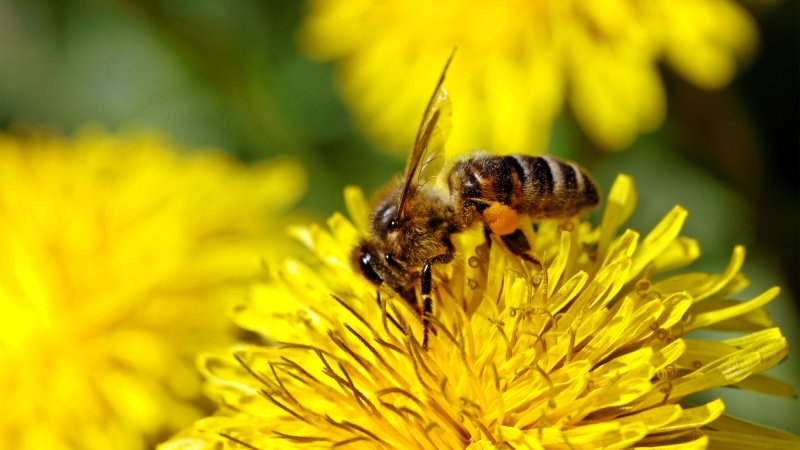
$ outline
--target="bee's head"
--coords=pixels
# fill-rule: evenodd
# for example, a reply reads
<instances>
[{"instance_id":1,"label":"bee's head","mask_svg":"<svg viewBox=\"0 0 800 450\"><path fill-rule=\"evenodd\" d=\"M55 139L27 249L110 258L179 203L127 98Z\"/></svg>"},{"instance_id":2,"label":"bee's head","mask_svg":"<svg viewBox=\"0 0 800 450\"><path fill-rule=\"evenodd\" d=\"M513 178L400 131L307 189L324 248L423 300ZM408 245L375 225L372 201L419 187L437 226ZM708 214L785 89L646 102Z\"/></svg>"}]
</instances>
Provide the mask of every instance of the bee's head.
<instances>
[{"instance_id":1,"label":"bee's head","mask_svg":"<svg viewBox=\"0 0 800 450\"><path fill-rule=\"evenodd\" d=\"M428 258L447 251L442 242L452 232L451 228L453 213L446 200L441 194L431 188L423 188L415 191L405 204L405 214L400 215L399 202L403 184L392 184L376 197L370 219L371 243L373 248L380 251L379 255L373 254L373 260L378 258L389 265L386 270L393 271L398 268L392 264L392 258L401 265L416 268L421 267Z\"/></svg>"},{"instance_id":2,"label":"bee's head","mask_svg":"<svg viewBox=\"0 0 800 450\"><path fill-rule=\"evenodd\" d=\"M383 251L379 241L372 239L366 239L353 249L351 256L351 262L354 269L361 273L363 277L375 286L379 286L384 283L396 292L409 301L414 301L414 284L415 275L400 261L391 254Z\"/></svg>"},{"instance_id":3,"label":"bee's head","mask_svg":"<svg viewBox=\"0 0 800 450\"><path fill-rule=\"evenodd\" d=\"M391 189L379 196L374 204L370 218L370 243L374 253L378 250L381 254L372 256L384 258L385 253L404 260L404 255L408 248L408 243L414 230L413 223L416 216L412 214L407 214L403 217L399 214L398 207L399 189ZM412 202L409 206L416 206Z\"/></svg>"}]
</instances>

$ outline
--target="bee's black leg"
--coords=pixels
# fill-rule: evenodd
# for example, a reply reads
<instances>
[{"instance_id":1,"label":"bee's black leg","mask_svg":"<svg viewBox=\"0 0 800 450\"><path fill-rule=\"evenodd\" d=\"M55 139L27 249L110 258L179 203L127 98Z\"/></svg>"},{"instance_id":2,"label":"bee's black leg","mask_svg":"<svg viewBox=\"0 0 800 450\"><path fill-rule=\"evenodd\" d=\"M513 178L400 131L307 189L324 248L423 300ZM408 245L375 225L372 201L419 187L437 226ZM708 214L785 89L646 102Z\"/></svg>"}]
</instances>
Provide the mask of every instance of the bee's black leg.
<instances>
[{"instance_id":1,"label":"bee's black leg","mask_svg":"<svg viewBox=\"0 0 800 450\"><path fill-rule=\"evenodd\" d=\"M433 311L433 304L432 300L429 296L425 296L424 299L423 312L422 316L423 324L423 348L427 349L430 324L430 317Z\"/></svg>"},{"instance_id":2,"label":"bee's black leg","mask_svg":"<svg viewBox=\"0 0 800 450\"><path fill-rule=\"evenodd\" d=\"M486 243L489 248L491 248L491 234L492 234L491 230L488 225L487 226L484 222L483 230Z\"/></svg>"},{"instance_id":3,"label":"bee's black leg","mask_svg":"<svg viewBox=\"0 0 800 450\"><path fill-rule=\"evenodd\" d=\"M511 234L501 236L501 239L511 252L524 258L528 251L530 251L531 247L525 235L521 230L517 229Z\"/></svg>"},{"instance_id":4,"label":"bee's black leg","mask_svg":"<svg viewBox=\"0 0 800 450\"><path fill-rule=\"evenodd\" d=\"M501 236L501 239L511 252L519 256L526 261L536 265L543 269L543 265L528 252L532 249L525 235L521 230L517 229L511 234Z\"/></svg>"},{"instance_id":5,"label":"bee's black leg","mask_svg":"<svg viewBox=\"0 0 800 450\"><path fill-rule=\"evenodd\" d=\"M423 333L423 348L427 348L428 337L430 325L430 316L433 310L433 303L430 297L432 286L432 277L431 268L433 264L448 263L454 259L454 253L447 253L435 256L427 260L422 269L420 279L420 290L423 297L423 311L422 315Z\"/></svg>"}]
</instances>

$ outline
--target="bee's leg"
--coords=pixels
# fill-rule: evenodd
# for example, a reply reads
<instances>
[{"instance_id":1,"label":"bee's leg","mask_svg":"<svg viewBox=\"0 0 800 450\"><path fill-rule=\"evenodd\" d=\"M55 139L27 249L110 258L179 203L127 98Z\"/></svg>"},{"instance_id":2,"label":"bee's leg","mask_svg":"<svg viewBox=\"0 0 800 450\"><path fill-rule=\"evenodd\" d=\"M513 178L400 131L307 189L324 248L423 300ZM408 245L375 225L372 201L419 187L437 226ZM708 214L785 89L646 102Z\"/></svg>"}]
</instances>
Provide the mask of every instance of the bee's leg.
<instances>
[{"instance_id":1,"label":"bee's leg","mask_svg":"<svg viewBox=\"0 0 800 450\"><path fill-rule=\"evenodd\" d=\"M427 260L422 269L420 279L420 290L423 297L423 311L422 315L423 331L423 348L427 348L428 337L430 325L430 316L433 310L433 304L430 296L432 285L432 277L431 268L433 264L450 263L453 259L455 255L451 252L435 256Z\"/></svg>"},{"instance_id":2,"label":"bee's leg","mask_svg":"<svg viewBox=\"0 0 800 450\"><path fill-rule=\"evenodd\" d=\"M485 223L484 222L483 231L486 243L489 248L491 248L491 236L492 232L489 226Z\"/></svg>"},{"instance_id":3,"label":"bee's leg","mask_svg":"<svg viewBox=\"0 0 800 450\"><path fill-rule=\"evenodd\" d=\"M520 257L524 260L533 264L537 265L540 269L544 268L541 262L539 261L530 254L531 246L522 230L517 229L513 233L501 236L501 239L511 252Z\"/></svg>"},{"instance_id":4,"label":"bee's leg","mask_svg":"<svg viewBox=\"0 0 800 450\"><path fill-rule=\"evenodd\" d=\"M512 233L500 236L502 240L511 252L527 260L532 257L526 253L531 250L531 246L522 230L517 229Z\"/></svg>"},{"instance_id":5,"label":"bee's leg","mask_svg":"<svg viewBox=\"0 0 800 450\"><path fill-rule=\"evenodd\" d=\"M427 349L429 332L430 324L430 317L433 312L433 304L432 300L430 296L425 296L424 300L422 316L423 320L423 349Z\"/></svg>"}]
</instances>

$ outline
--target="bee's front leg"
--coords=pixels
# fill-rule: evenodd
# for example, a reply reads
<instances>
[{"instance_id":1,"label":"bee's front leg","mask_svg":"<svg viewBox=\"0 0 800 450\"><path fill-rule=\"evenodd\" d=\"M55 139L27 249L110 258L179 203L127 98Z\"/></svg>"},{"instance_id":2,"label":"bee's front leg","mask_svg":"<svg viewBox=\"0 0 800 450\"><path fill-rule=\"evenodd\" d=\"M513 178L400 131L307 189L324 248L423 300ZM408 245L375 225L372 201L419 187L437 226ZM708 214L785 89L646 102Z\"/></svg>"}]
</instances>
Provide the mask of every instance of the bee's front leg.
<instances>
[{"instance_id":1,"label":"bee's front leg","mask_svg":"<svg viewBox=\"0 0 800 450\"><path fill-rule=\"evenodd\" d=\"M428 339L430 324L430 316L433 310L433 303L430 297L432 286L432 278L431 267L435 264L443 264L451 262L454 257L454 252L447 253L435 256L427 260L422 269L420 279L420 290L423 297L423 310L422 314L423 332L423 348L427 348Z\"/></svg>"}]
</instances>

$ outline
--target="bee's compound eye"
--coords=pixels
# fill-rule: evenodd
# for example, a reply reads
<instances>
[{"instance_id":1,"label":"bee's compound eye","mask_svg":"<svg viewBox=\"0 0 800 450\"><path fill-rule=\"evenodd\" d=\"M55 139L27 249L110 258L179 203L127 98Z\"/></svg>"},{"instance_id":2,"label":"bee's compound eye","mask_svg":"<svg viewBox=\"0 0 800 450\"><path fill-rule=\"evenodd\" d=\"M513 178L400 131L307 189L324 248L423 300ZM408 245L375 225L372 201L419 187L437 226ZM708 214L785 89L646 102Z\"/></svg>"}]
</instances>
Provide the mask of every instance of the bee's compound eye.
<instances>
[{"instance_id":1,"label":"bee's compound eye","mask_svg":"<svg viewBox=\"0 0 800 450\"><path fill-rule=\"evenodd\" d=\"M376 218L377 219L376 228L380 230L391 230L396 229L399 225L399 221L397 220L396 205L389 203L384 206L379 207L377 211Z\"/></svg>"},{"instance_id":2,"label":"bee's compound eye","mask_svg":"<svg viewBox=\"0 0 800 450\"><path fill-rule=\"evenodd\" d=\"M359 268L363 275L371 282L375 284L381 284L383 281L381 277L376 273L373 267L375 260L372 254L367 250L362 248L361 254L359 258Z\"/></svg>"}]
</instances>

